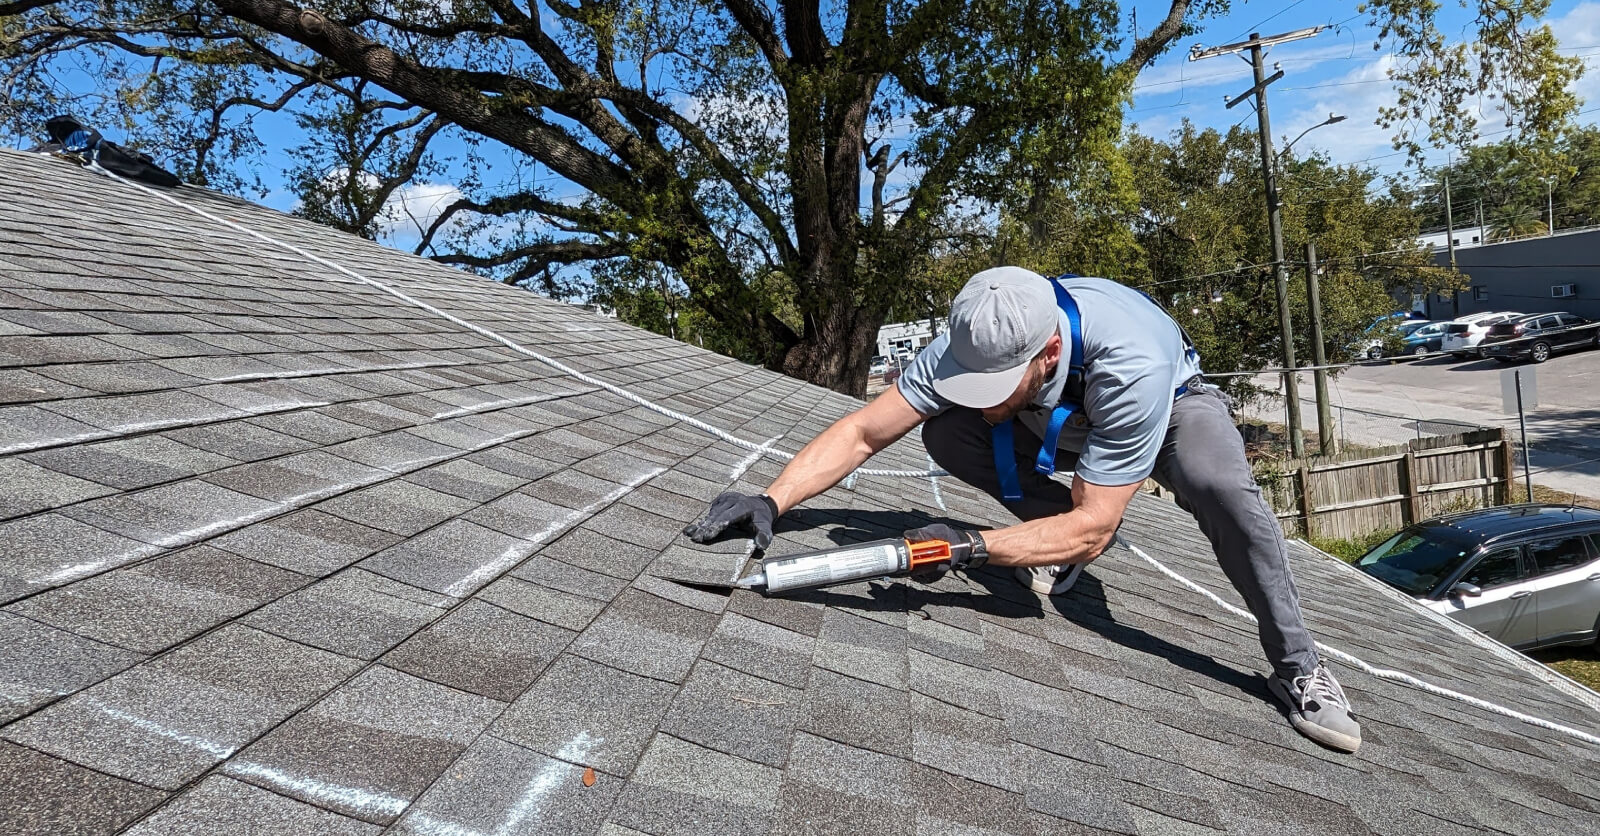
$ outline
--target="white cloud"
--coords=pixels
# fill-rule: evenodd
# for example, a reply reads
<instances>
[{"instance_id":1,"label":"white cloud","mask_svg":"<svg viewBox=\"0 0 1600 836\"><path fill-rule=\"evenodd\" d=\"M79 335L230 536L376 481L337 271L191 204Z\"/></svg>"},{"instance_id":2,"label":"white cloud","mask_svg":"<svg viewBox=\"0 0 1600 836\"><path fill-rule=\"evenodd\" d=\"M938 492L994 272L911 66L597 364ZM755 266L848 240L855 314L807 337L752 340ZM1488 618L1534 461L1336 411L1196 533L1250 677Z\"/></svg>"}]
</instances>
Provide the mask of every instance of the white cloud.
<instances>
[{"instance_id":1,"label":"white cloud","mask_svg":"<svg viewBox=\"0 0 1600 836\"><path fill-rule=\"evenodd\" d=\"M378 220L381 235L390 239L418 240L450 205L463 198L463 193L455 185L444 183L414 182L401 187L391 194L380 213ZM454 217L446 227L457 222Z\"/></svg>"}]
</instances>

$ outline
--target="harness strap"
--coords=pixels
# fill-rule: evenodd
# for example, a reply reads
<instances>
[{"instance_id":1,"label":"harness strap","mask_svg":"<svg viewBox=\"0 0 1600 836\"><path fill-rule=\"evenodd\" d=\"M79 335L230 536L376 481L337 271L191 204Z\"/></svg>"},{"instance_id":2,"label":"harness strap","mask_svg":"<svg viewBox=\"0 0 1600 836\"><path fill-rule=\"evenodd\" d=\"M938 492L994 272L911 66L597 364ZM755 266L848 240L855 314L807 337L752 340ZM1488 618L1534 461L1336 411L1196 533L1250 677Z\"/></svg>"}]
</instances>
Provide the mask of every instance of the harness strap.
<instances>
[{"instance_id":1,"label":"harness strap","mask_svg":"<svg viewBox=\"0 0 1600 836\"><path fill-rule=\"evenodd\" d=\"M992 427L991 436L992 449L996 470L1004 501L1015 502L1023 499L1013 445L1013 421L1008 420Z\"/></svg>"},{"instance_id":2,"label":"harness strap","mask_svg":"<svg viewBox=\"0 0 1600 836\"><path fill-rule=\"evenodd\" d=\"M1080 313L1075 301L1070 294L1060 283L1060 279L1077 278L1075 274L1065 273L1050 280L1058 306L1068 319L1070 351L1067 374L1061 400L1052 411L1034 467L1035 471L1046 476L1054 473L1060 432L1072 415L1082 409L1081 402L1085 389L1084 382L1085 368ZM1014 450L1014 419L992 427L991 442L997 475L1004 501L1015 502L1023 498ZM1198 360L1198 352L1188 334L1179 323L1188 358ZM1191 379L1174 390L1174 400L1188 393ZM1149 295L1140 291L1153 304L1165 314L1165 309Z\"/></svg>"}]
</instances>

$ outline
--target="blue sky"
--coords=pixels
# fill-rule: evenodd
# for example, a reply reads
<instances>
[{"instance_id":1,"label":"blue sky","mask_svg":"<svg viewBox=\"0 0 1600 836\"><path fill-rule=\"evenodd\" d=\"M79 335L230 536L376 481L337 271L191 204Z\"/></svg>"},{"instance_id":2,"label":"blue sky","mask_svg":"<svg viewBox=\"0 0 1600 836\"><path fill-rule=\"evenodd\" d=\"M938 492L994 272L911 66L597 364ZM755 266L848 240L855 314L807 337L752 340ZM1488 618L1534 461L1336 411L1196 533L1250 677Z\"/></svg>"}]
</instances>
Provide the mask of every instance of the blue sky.
<instances>
[{"instance_id":1,"label":"blue sky","mask_svg":"<svg viewBox=\"0 0 1600 836\"><path fill-rule=\"evenodd\" d=\"M1380 107L1395 101L1394 87L1384 74L1393 59L1387 52L1372 49L1377 34L1355 10L1356 3L1278 1L1237 3L1231 15L1207 22L1202 35L1182 40L1136 81L1135 100L1126 120L1148 134L1163 136L1187 118L1201 126L1224 130L1244 118L1253 127L1254 114L1245 104L1227 111L1223 101L1251 86L1250 64L1231 55L1194 62L1186 60L1191 44L1218 45L1238 41L1257 31L1264 36L1322 24L1335 25L1313 38L1273 48L1267 61L1281 63L1286 77L1269 87L1269 110L1275 142L1281 143L1335 113L1348 117L1344 122L1316 129L1296 145L1297 153L1315 148L1329 153L1337 163L1366 162L1386 174L1403 173L1407 167L1406 155L1392 151L1391 132L1374 125ZM1578 80L1577 91L1586 101L1585 110L1600 104L1600 2L1553 2L1549 19L1566 53L1584 58L1592 75ZM1443 31L1466 39L1472 19L1452 0L1442 0ZM1135 3L1141 22L1157 20L1166 3L1148 1ZM1579 120L1593 121L1600 113L1586 113ZM1500 127L1490 119L1486 132ZM1442 162L1444 151L1430 155Z\"/></svg>"},{"instance_id":2,"label":"blue sky","mask_svg":"<svg viewBox=\"0 0 1600 836\"><path fill-rule=\"evenodd\" d=\"M1198 125L1224 130L1244 119L1254 126L1253 112L1246 104L1227 111L1223 101L1250 86L1250 66L1237 56L1220 56L1193 63L1187 60L1191 44L1216 45L1241 40L1254 31L1268 35L1321 24L1334 26L1316 37L1272 49L1267 61L1281 63L1286 77L1269 88L1273 135L1278 144L1335 113L1348 117L1341 123L1316 129L1295 146L1300 153L1321 149L1339 163L1366 163L1385 175L1407 173L1407 157L1391 148L1390 133L1374 124L1379 107L1394 100L1394 88L1384 74L1393 57L1373 48L1376 33L1351 0L1334 3L1287 0L1236 2L1230 15L1205 21L1202 34L1182 40L1140 76L1126 121L1148 135L1164 136L1187 118ZM1585 58L1594 74L1579 81L1576 91L1589 102L1583 109L1600 108L1600 0L1554 2L1549 18L1568 53ZM447 181L409 186L395 203L395 220L384 237L389 243L409 249L416 241L415 227L401 218L407 213L425 223L460 193ZM288 125L269 127L270 119L261 123L270 149L257 163L269 192L262 202L279 209L292 209L293 199L284 189L280 174L291 162L280 149L296 141ZM1139 30L1146 33L1167 10L1164 0L1124 2L1124 24L1131 34L1136 9ZM1471 17L1452 0L1443 0L1445 31L1469 38ZM541 165L531 173L540 180L556 180ZM1598 111L1579 117L1587 122L1600 115ZM1434 161L1443 161L1445 152L1436 152ZM901 171L898 180L916 173ZM561 183L551 182L559 195Z\"/></svg>"}]
</instances>

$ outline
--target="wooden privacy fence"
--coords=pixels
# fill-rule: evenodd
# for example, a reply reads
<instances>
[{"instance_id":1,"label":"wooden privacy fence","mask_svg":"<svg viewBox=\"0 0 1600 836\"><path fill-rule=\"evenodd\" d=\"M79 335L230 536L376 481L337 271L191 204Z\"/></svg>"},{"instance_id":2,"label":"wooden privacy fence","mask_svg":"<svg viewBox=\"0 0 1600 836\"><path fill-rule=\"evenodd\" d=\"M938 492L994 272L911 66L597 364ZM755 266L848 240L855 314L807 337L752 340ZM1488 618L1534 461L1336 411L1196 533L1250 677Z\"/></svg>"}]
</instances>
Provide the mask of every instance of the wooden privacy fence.
<instances>
[{"instance_id":1,"label":"wooden privacy fence","mask_svg":"<svg viewBox=\"0 0 1600 836\"><path fill-rule=\"evenodd\" d=\"M1381 530L1388 531L1450 511L1508 503L1513 472L1512 450L1504 429L1495 428L1415 440L1407 444L1335 456L1257 464L1256 479L1287 534L1352 540Z\"/></svg>"}]
</instances>

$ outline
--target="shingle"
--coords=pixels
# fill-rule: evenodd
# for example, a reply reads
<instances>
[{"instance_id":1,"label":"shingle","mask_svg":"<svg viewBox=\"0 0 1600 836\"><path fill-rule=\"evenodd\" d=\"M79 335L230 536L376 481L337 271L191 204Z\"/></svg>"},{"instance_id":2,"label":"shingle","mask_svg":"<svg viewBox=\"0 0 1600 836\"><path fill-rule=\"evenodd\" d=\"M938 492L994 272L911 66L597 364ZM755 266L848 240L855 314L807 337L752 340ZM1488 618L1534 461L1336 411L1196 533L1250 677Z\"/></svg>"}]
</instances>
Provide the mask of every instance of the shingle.
<instances>
[{"instance_id":1,"label":"shingle","mask_svg":"<svg viewBox=\"0 0 1600 836\"><path fill-rule=\"evenodd\" d=\"M312 576L325 576L399 541L398 536L313 510L304 510L247 526L211 541L212 545L258 561Z\"/></svg>"},{"instance_id":2,"label":"shingle","mask_svg":"<svg viewBox=\"0 0 1600 836\"><path fill-rule=\"evenodd\" d=\"M914 766L909 761L867 750L857 748L802 732L795 735L786 770L786 781L798 781L837 793L871 800L894 808L894 816L911 817L911 808L917 804L917 798L911 794L911 776Z\"/></svg>"},{"instance_id":3,"label":"shingle","mask_svg":"<svg viewBox=\"0 0 1600 836\"><path fill-rule=\"evenodd\" d=\"M464 750L502 709L503 704L377 666L366 670L316 704L287 721L234 757L223 768L225 774L319 807L380 824L390 823Z\"/></svg>"},{"instance_id":4,"label":"shingle","mask_svg":"<svg viewBox=\"0 0 1600 836\"><path fill-rule=\"evenodd\" d=\"M442 616L448 599L352 567L255 611L245 619L246 623L295 641L356 658L375 659L422 627Z\"/></svg>"},{"instance_id":5,"label":"shingle","mask_svg":"<svg viewBox=\"0 0 1600 836\"><path fill-rule=\"evenodd\" d=\"M681 681L699 654L702 646L714 629L717 620L715 616L631 590L623 592L580 636L571 651L597 661L647 676L672 681Z\"/></svg>"},{"instance_id":6,"label":"shingle","mask_svg":"<svg viewBox=\"0 0 1600 836\"><path fill-rule=\"evenodd\" d=\"M599 776L592 786L584 786L583 777L589 741L579 736L564 746L559 760L486 736L479 739L411 807L390 832L420 836L463 832L493 834L528 833L592 833L597 829L622 786L622 781L607 775Z\"/></svg>"},{"instance_id":7,"label":"shingle","mask_svg":"<svg viewBox=\"0 0 1600 836\"><path fill-rule=\"evenodd\" d=\"M823 606L813 601L807 601L779 596L768 597L754 592L736 592L731 596L728 609L756 620L814 637L820 632L825 611Z\"/></svg>"},{"instance_id":8,"label":"shingle","mask_svg":"<svg viewBox=\"0 0 1600 836\"><path fill-rule=\"evenodd\" d=\"M144 656L74 635L16 615L0 612L0 726L60 696L76 692L142 660Z\"/></svg>"},{"instance_id":9,"label":"shingle","mask_svg":"<svg viewBox=\"0 0 1600 836\"><path fill-rule=\"evenodd\" d=\"M70 475L126 490L144 487L204 473L237 463L231 459L184 445L160 435L143 435L135 437L91 444L81 444L33 453L26 456L29 461Z\"/></svg>"},{"instance_id":10,"label":"shingle","mask_svg":"<svg viewBox=\"0 0 1600 836\"><path fill-rule=\"evenodd\" d=\"M112 833L165 798L165 793L93 771L12 743L0 741L0 797L3 801L5 815L0 816L0 833L4 836L33 836L37 834Z\"/></svg>"},{"instance_id":11,"label":"shingle","mask_svg":"<svg viewBox=\"0 0 1600 836\"><path fill-rule=\"evenodd\" d=\"M786 760L792 734L802 712L803 692L702 660L693 668L659 729L681 739L727 754L781 768Z\"/></svg>"},{"instance_id":12,"label":"shingle","mask_svg":"<svg viewBox=\"0 0 1600 836\"><path fill-rule=\"evenodd\" d=\"M632 579L656 557L656 551L621 541L589 529L587 524L568 532L542 550L542 555L572 565L624 579Z\"/></svg>"},{"instance_id":13,"label":"shingle","mask_svg":"<svg viewBox=\"0 0 1600 836\"><path fill-rule=\"evenodd\" d=\"M574 595L513 577L502 577L477 593L475 597L520 614L570 630L581 631L601 612L606 603L593 598Z\"/></svg>"},{"instance_id":14,"label":"shingle","mask_svg":"<svg viewBox=\"0 0 1600 836\"><path fill-rule=\"evenodd\" d=\"M383 656L383 662L388 666L465 691L508 702L522 694L576 634L482 602L469 600Z\"/></svg>"},{"instance_id":15,"label":"shingle","mask_svg":"<svg viewBox=\"0 0 1600 836\"><path fill-rule=\"evenodd\" d=\"M410 537L474 507L474 503L400 480L392 480L345 494L326 501L317 506L320 511L398 535Z\"/></svg>"},{"instance_id":16,"label":"shingle","mask_svg":"<svg viewBox=\"0 0 1600 836\"><path fill-rule=\"evenodd\" d=\"M465 597L511 569L533 551L534 544L461 520L451 520L361 561L360 568L421 588L457 597Z\"/></svg>"},{"instance_id":17,"label":"shingle","mask_svg":"<svg viewBox=\"0 0 1600 836\"><path fill-rule=\"evenodd\" d=\"M115 492L112 488L51 470L15 457L0 459L0 520L32 513Z\"/></svg>"},{"instance_id":18,"label":"shingle","mask_svg":"<svg viewBox=\"0 0 1600 836\"><path fill-rule=\"evenodd\" d=\"M481 505L462 517L466 520L520 538L543 541L579 518L578 512L542 501L519 492L514 492Z\"/></svg>"},{"instance_id":19,"label":"shingle","mask_svg":"<svg viewBox=\"0 0 1600 836\"><path fill-rule=\"evenodd\" d=\"M26 369L0 369L0 404L8 404L50 400L58 398L75 397L93 394L91 390L69 385Z\"/></svg>"},{"instance_id":20,"label":"shingle","mask_svg":"<svg viewBox=\"0 0 1600 836\"><path fill-rule=\"evenodd\" d=\"M72 363L117 360L143 359L141 354L95 336L0 336L0 364L29 366L56 363Z\"/></svg>"},{"instance_id":21,"label":"shingle","mask_svg":"<svg viewBox=\"0 0 1600 836\"><path fill-rule=\"evenodd\" d=\"M476 502L487 502L530 481L519 476L510 476L499 471L462 459L424 468L406 477L407 480L429 488Z\"/></svg>"},{"instance_id":22,"label":"shingle","mask_svg":"<svg viewBox=\"0 0 1600 836\"><path fill-rule=\"evenodd\" d=\"M104 437L107 432L67 418L33 405L0 408L0 454L10 453Z\"/></svg>"},{"instance_id":23,"label":"shingle","mask_svg":"<svg viewBox=\"0 0 1600 836\"><path fill-rule=\"evenodd\" d=\"M260 427L245 419L167 431L166 435L173 440L186 445L228 457L241 462L259 460L308 449L312 446L311 442Z\"/></svg>"},{"instance_id":24,"label":"shingle","mask_svg":"<svg viewBox=\"0 0 1600 836\"><path fill-rule=\"evenodd\" d=\"M958 708L919 694L911 694L911 757L919 763L1013 792L1022 791L1022 777L1014 762L1004 723L991 717Z\"/></svg>"},{"instance_id":25,"label":"shingle","mask_svg":"<svg viewBox=\"0 0 1600 836\"><path fill-rule=\"evenodd\" d=\"M156 545L171 547L191 542L203 536L220 533L261 519L279 509L276 504L195 480L189 480L133 493L107 497L79 504L63 511L66 515L108 531Z\"/></svg>"},{"instance_id":26,"label":"shingle","mask_svg":"<svg viewBox=\"0 0 1600 836\"><path fill-rule=\"evenodd\" d=\"M72 419L106 430L128 432L158 427L177 426L237 417L241 413L184 391L171 390L159 392L76 399L54 402L47 408Z\"/></svg>"},{"instance_id":27,"label":"shingle","mask_svg":"<svg viewBox=\"0 0 1600 836\"><path fill-rule=\"evenodd\" d=\"M119 569L29 598L10 607L14 612L112 645L151 654L277 598L307 583L304 576L204 547L195 547L132 567Z\"/></svg>"},{"instance_id":28,"label":"shingle","mask_svg":"<svg viewBox=\"0 0 1600 836\"><path fill-rule=\"evenodd\" d=\"M728 614L722 618L713 636L707 644L701 657L741 671L793 687L804 688L810 675L814 644L812 637L736 614Z\"/></svg>"},{"instance_id":29,"label":"shingle","mask_svg":"<svg viewBox=\"0 0 1600 836\"><path fill-rule=\"evenodd\" d=\"M830 607L825 613L816 646L815 664L819 667L893 688L905 688L907 671L907 630L892 627Z\"/></svg>"},{"instance_id":30,"label":"shingle","mask_svg":"<svg viewBox=\"0 0 1600 836\"><path fill-rule=\"evenodd\" d=\"M177 789L325 692L357 668L354 661L295 644L248 628L229 626L165 655L140 665L4 728L6 738L105 772L152 786Z\"/></svg>"},{"instance_id":31,"label":"shingle","mask_svg":"<svg viewBox=\"0 0 1600 836\"><path fill-rule=\"evenodd\" d=\"M822 670L815 670L805 694L805 709L799 728L811 733L849 746L877 751L899 758L910 758L912 754L910 702L907 692Z\"/></svg>"},{"instance_id":32,"label":"shingle","mask_svg":"<svg viewBox=\"0 0 1600 836\"><path fill-rule=\"evenodd\" d=\"M634 775L620 796L610 818L613 822L654 834L767 834L778 802L781 774L777 769L718 753L660 733L651 742Z\"/></svg>"},{"instance_id":33,"label":"shingle","mask_svg":"<svg viewBox=\"0 0 1600 836\"><path fill-rule=\"evenodd\" d=\"M542 677L503 714L491 731L495 736L556 757L576 741L584 741L587 748L582 762L610 775L627 776L633 768L677 691L674 686L565 654L549 667Z\"/></svg>"},{"instance_id":34,"label":"shingle","mask_svg":"<svg viewBox=\"0 0 1600 836\"><path fill-rule=\"evenodd\" d=\"M651 554L658 552L676 539L682 527L691 520L686 519L677 521L618 503L599 512L584 523L584 527L598 532L611 539L631 544Z\"/></svg>"},{"instance_id":35,"label":"shingle","mask_svg":"<svg viewBox=\"0 0 1600 836\"><path fill-rule=\"evenodd\" d=\"M1022 795L1001 790L988 785L975 782L926 766L914 765L909 782L910 792L919 799L918 833L970 833L993 834L1049 834L1065 830L1059 824L1029 809Z\"/></svg>"},{"instance_id":36,"label":"shingle","mask_svg":"<svg viewBox=\"0 0 1600 836\"><path fill-rule=\"evenodd\" d=\"M626 581L586 570L547 558L542 555L535 555L511 572L511 576L571 594L609 602L628 585Z\"/></svg>"},{"instance_id":37,"label":"shingle","mask_svg":"<svg viewBox=\"0 0 1600 836\"><path fill-rule=\"evenodd\" d=\"M206 474L206 482L273 502L300 504L339 493L387 477L388 473L353 463L320 451L308 451L264 462L248 463Z\"/></svg>"},{"instance_id":38,"label":"shingle","mask_svg":"<svg viewBox=\"0 0 1600 836\"><path fill-rule=\"evenodd\" d=\"M211 836L218 833L247 833L253 836L291 836L313 833L331 836L374 836L382 831L380 827L323 810L227 777L213 774L177 797L124 833L130 836Z\"/></svg>"},{"instance_id":39,"label":"shingle","mask_svg":"<svg viewBox=\"0 0 1600 836\"><path fill-rule=\"evenodd\" d=\"M6 560L0 562L0 601L8 601L116 567L161 551L157 547L107 532L55 513L48 513L0 524L0 541L8 545Z\"/></svg>"}]
</instances>

